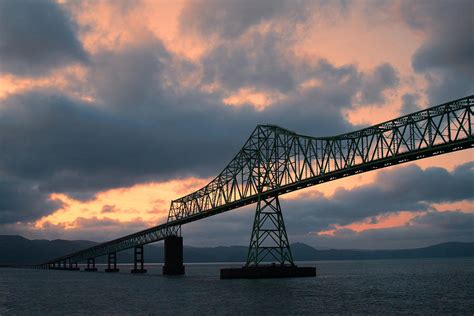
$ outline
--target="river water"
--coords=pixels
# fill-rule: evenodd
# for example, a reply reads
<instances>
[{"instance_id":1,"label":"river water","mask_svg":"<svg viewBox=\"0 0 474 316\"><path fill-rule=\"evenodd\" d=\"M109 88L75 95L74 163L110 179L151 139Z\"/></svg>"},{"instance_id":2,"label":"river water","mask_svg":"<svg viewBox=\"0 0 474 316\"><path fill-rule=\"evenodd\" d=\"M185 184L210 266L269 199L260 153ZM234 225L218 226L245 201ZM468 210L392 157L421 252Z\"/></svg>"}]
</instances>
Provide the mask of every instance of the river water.
<instances>
[{"instance_id":1,"label":"river water","mask_svg":"<svg viewBox=\"0 0 474 316\"><path fill-rule=\"evenodd\" d=\"M219 280L220 267L230 267L236 264L186 264L186 276L174 277L161 276L161 265L147 264L148 273L143 275L130 275L130 265L120 265L121 273L88 272L0 268L0 314L193 314L243 314L264 314L367 313L374 314L414 313L425 314L461 314L472 315L474 311L474 258L454 259L426 259L347 261L324 261L299 263L300 266L317 266L318 277L312 278L242 280ZM97 265L103 272L104 266Z\"/></svg>"}]
</instances>

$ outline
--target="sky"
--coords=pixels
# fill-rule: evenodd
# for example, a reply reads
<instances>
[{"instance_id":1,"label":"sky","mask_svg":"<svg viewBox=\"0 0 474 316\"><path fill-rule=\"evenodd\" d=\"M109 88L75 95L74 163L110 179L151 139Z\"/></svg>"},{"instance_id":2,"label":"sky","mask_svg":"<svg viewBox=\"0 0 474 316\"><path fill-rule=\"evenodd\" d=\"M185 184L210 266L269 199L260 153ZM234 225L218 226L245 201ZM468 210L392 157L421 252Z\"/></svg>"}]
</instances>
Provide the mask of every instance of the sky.
<instances>
[{"instance_id":1,"label":"sky","mask_svg":"<svg viewBox=\"0 0 474 316\"><path fill-rule=\"evenodd\" d=\"M233 158L257 124L276 124L306 135L329 136L351 131L474 93L474 24L472 18L473 0L356 1L346 0L203 0L104 1L0 0L0 234L19 234L32 239L73 239L105 241L166 222L170 202L207 184ZM386 249L420 247L447 241L474 241L474 151L470 149L345 178L280 197L289 240L323 248ZM185 244L195 246L248 245L255 204L182 226Z\"/></svg>"}]
</instances>

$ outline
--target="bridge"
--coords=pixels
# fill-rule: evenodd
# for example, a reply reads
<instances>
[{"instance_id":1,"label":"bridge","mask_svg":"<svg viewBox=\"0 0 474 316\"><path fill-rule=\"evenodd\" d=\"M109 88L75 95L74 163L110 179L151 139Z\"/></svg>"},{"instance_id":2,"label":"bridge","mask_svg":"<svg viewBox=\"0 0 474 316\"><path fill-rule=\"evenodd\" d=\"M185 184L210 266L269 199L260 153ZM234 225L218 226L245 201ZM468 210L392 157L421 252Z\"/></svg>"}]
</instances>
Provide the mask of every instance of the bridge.
<instances>
[{"instance_id":1,"label":"bridge","mask_svg":"<svg viewBox=\"0 0 474 316\"><path fill-rule=\"evenodd\" d=\"M192 193L172 201L166 223L86 249L51 260L35 267L43 269L55 269L78 270L78 263L87 262L86 271L96 271L95 258L108 255L108 272L117 272L117 252L134 247L134 273L145 273L143 245L164 240L165 260L162 273L166 275L184 274L181 226L185 224L251 204L257 203L255 216L245 269L262 267L264 262L274 262L273 266L285 268L294 266L293 260L279 201L279 196L290 192L326 182L377 169L473 147L473 116L474 94L356 131L332 137L315 137L302 135L275 125L258 125L238 153L218 175L206 186ZM232 277L234 272L230 271L228 277Z\"/></svg>"}]
</instances>

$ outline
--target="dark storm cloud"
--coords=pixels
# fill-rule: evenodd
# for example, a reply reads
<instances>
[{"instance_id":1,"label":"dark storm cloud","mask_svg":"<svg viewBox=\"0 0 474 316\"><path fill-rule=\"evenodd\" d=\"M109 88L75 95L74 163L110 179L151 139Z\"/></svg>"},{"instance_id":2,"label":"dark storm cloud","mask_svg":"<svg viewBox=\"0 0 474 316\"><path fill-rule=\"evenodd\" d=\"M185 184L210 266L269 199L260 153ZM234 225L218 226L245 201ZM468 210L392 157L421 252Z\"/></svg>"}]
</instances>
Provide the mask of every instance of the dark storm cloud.
<instances>
[{"instance_id":1,"label":"dark storm cloud","mask_svg":"<svg viewBox=\"0 0 474 316\"><path fill-rule=\"evenodd\" d=\"M290 16L292 20L297 21L305 20L308 16L308 8L311 3L307 1L267 0L258 1L246 0L241 1L225 0L206 0L204 1L192 1L187 4L182 11L180 21L181 27L184 32L196 32L202 36L216 35L224 38L231 39L239 36L252 27L266 21L276 18L283 18L285 14Z\"/></svg>"},{"instance_id":2,"label":"dark storm cloud","mask_svg":"<svg viewBox=\"0 0 474 316\"><path fill-rule=\"evenodd\" d=\"M400 110L401 114L404 115L415 112L421 110L421 106L418 104L420 97L418 94L411 94L407 93L402 96L402 106Z\"/></svg>"},{"instance_id":3,"label":"dark storm cloud","mask_svg":"<svg viewBox=\"0 0 474 316\"><path fill-rule=\"evenodd\" d=\"M374 69L372 73L367 74L364 79L364 85L361 92L361 101L363 105L372 104L376 104L381 105L385 102L384 91L388 89L392 89L398 87L400 81L396 70L388 63L385 63L378 66Z\"/></svg>"},{"instance_id":4,"label":"dark storm cloud","mask_svg":"<svg viewBox=\"0 0 474 316\"><path fill-rule=\"evenodd\" d=\"M293 44L298 24L309 26L311 19L330 19L345 13L349 5L344 1L331 2L323 1L308 1L304 0L294 1L281 0L273 1L219 1L210 0L206 1L191 1L184 7L180 19L181 28L184 34L193 32L207 38L215 36L217 40L201 61L203 72L203 84L216 84L223 88L235 93L242 88L248 88L262 92L277 92L287 94L291 92L295 92L304 77L307 67L314 68L309 65L299 63L296 57L287 48ZM265 25L265 31L253 27L261 24ZM303 77L298 73L303 70Z\"/></svg>"},{"instance_id":5,"label":"dark storm cloud","mask_svg":"<svg viewBox=\"0 0 474 316\"><path fill-rule=\"evenodd\" d=\"M337 67L323 59L309 61L300 59L288 50L288 40L283 38L280 33L271 31L266 33L254 32L249 32L246 37L232 41L225 41L218 44L205 55L202 61L204 84L216 84L229 91L236 92L243 88L249 88L264 92L279 92L287 95L293 93L299 97L307 92L302 92L301 85L312 80L316 81L315 86L309 92L326 92L330 89L338 89L330 92L337 97L331 102L333 108L352 107L352 98L359 91L358 104L363 105L373 104L380 105L384 104L386 91L398 87L400 79L397 72L389 63L384 63L367 72L362 72L354 65L350 64Z\"/></svg>"},{"instance_id":6,"label":"dark storm cloud","mask_svg":"<svg viewBox=\"0 0 474 316\"><path fill-rule=\"evenodd\" d=\"M330 135L341 131L354 129L341 114L341 110L353 107L353 100L359 98L359 104L376 103L385 103L384 92L398 86L399 80L397 71L388 63L384 63L367 72L360 71L357 66L350 64L335 66L325 59L307 60L299 58L287 49L288 39L273 31L266 32L250 31L245 37L219 43L205 54L201 62L203 71L202 84L223 87L222 98L247 88L253 91L270 94L275 93L285 95L284 100L274 102L271 106L254 115L260 122L280 124L296 131L312 135Z\"/></svg>"},{"instance_id":7,"label":"dark storm cloud","mask_svg":"<svg viewBox=\"0 0 474 316\"><path fill-rule=\"evenodd\" d=\"M470 232L474 239L474 234L472 234L474 231L474 213L465 213L457 211L448 211L446 212L429 212L425 215L419 216L412 220L412 223L419 226L423 226L434 227L442 229L463 232Z\"/></svg>"},{"instance_id":8,"label":"dark storm cloud","mask_svg":"<svg viewBox=\"0 0 474 316\"><path fill-rule=\"evenodd\" d=\"M32 181L37 181L40 189L48 191L65 192L86 191L93 192L106 188L125 186L154 178L158 180L191 173L208 175L211 169L216 172L214 164L218 162L223 165L239 147L233 148L232 144L240 144L243 140L239 137L227 137L226 131L231 131L232 124L216 121L211 117L188 108L189 112L183 111L180 123L178 118L181 111L172 112L170 107L163 107L158 110L163 116L143 117L129 117L78 102L60 95L32 92L8 99L0 115L0 141L3 153L0 157L0 169L9 175ZM221 115L228 118L234 117L231 108L222 108ZM199 125L208 123L204 129ZM225 156L218 155L225 150ZM247 127L246 134L251 131Z\"/></svg>"},{"instance_id":9,"label":"dark storm cloud","mask_svg":"<svg viewBox=\"0 0 474 316\"><path fill-rule=\"evenodd\" d=\"M89 83L97 93L99 98L107 105L123 109L128 107L131 111L135 111L143 106L159 100L161 90L165 88L159 83L164 81L163 75L163 71L167 63L172 63L171 56L164 47L160 41L150 38L146 44L138 48L134 47L129 47L119 53L111 51L103 51L94 57L89 75Z\"/></svg>"},{"instance_id":10,"label":"dark storm cloud","mask_svg":"<svg viewBox=\"0 0 474 316\"><path fill-rule=\"evenodd\" d=\"M60 203L48 200L48 195L41 191L36 184L32 182L20 181L3 176L0 179L0 224L9 223L13 223L19 221L26 221L35 219L50 213L60 206Z\"/></svg>"},{"instance_id":11,"label":"dark storm cloud","mask_svg":"<svg viewBox=\"0 0 474 316\"><path fill-rule=\"evenodd\" d=\"M412 58L412 64L415 71L425 74L429 84L428 91L431 102L438 103L473 93L474 87L474 65L472 61L474 54L474 28L472 20L472 13L474 9L474 2L467 0L441 1L417 0L419 1L402 2L401 8L402 16L407 24L414 30L424 32L426 40L415 53Z\"/></svg>"},{"instance_id":12,"label":"dark storm cloud","mask_svg":"<svg viewBox=\"0 0 474 316\"><path fill-rule=\"evenodd\" d=\"M65 11L56 2L48 0L0 0L0 71L20 75L27 75L36 76L46 74L55 68L74 62L83 62L87 60L87 55L76 36L76 26Z\"/></svg>"},{"instance_id":13,"label":"dark storm cloud","mask_svg":"<svg viewBox=\"0 0 474 316\"><path fill-rule=\"evenodd\" d=\"M474 9L474 2L467 0L441 1L418 0L411 3L403 3L402 10L407 23L414 29L427 32L428 40L417 51L413 57L413 65L416 71L426 71L433 68L455 67L462 71L464 67L469 69L471 72L474 67L472 64L472 57L474 53L474 39L472 36L473 31L472 16Z\"/></svg>"},{"instance_id":14,"label":"dark storm cloud","mask_svg":"<svg viewBox=\"0 0 474 316\"><path fill-rule=\"evenodd\" d=\"M203 61L204 77L204 83L219 83L225 88L233 90L237 90L244 87L252 87L257 89L272 90L277 90L281 92L287 92L295 87L294 66L293 57L285 56L284 52L285 48L282 42L279 34L272 32L263 34L254 31L246 41L235 41L222 43L210 51L205 57Z\"/></svg>"}]
</instances>

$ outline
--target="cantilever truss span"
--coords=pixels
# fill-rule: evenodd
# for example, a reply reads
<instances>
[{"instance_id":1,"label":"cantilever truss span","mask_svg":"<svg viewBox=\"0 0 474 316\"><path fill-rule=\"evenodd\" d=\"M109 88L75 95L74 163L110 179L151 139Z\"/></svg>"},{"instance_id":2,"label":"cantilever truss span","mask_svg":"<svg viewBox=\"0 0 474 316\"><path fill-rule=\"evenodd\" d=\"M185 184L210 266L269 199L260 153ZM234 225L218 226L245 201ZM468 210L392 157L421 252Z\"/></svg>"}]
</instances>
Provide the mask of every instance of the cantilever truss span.
<instances>
[{"instance_id":1,"label":"cantilever truss span","mask_svg":"<svg viewBox=\"0 0 474 316\"><path fill-rule=\"evenodd\" d=\"M242 148L218 176L207 185L193 193L172 201L167 223L50 261L51 264L63 261L76 262L164 239L167 236L179 234L181 225L187 223L257 202L261 199L269 199L296 190L356 174L445 153L473 147L473 117L474 95L463 98L397 118L393 120L356 131L332 137L314 137L301 135L274 125L258 125Z\"/></svg>"}]
</instances>

